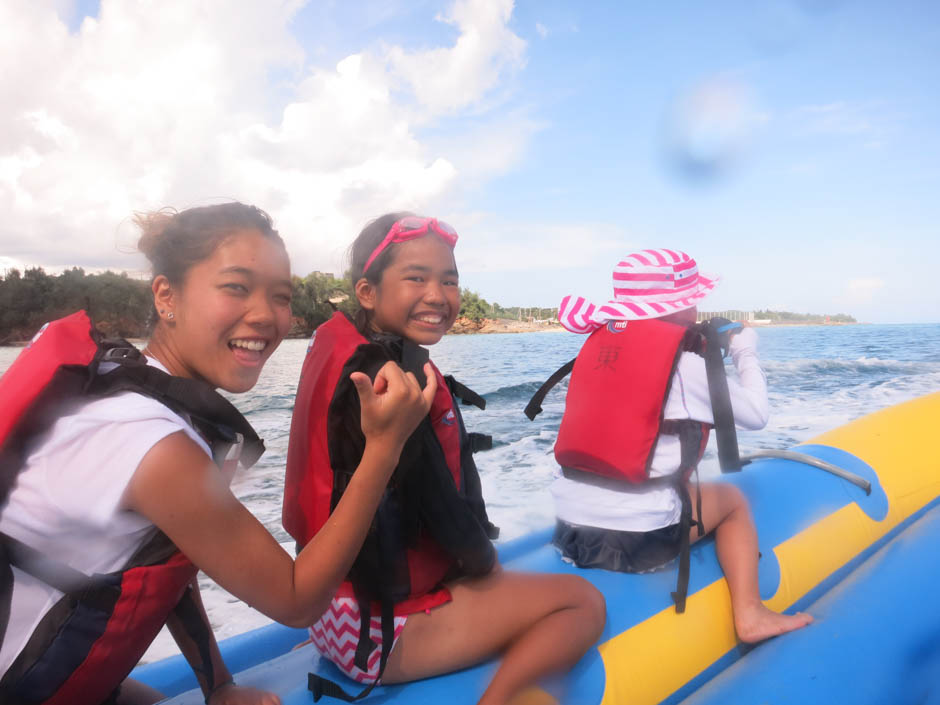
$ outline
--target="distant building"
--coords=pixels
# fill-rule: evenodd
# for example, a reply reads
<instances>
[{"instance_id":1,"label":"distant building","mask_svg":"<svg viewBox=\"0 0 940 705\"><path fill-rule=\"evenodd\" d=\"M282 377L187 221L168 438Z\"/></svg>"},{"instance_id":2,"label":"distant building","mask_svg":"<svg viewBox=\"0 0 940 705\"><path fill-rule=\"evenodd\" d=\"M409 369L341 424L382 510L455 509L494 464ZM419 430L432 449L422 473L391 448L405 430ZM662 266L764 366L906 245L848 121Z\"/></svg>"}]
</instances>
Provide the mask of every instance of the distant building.
<instances>
[{"instance_id":1,"label":"distant building","mask_svg":"<svg viewBox=\"0 0 940 705\"><path fill-rule=\"evenodd\" d=\"M759 325L759 324L770 323L769 319L756 319L753 311L729 310L712 312L698 311L697 316L697 321L701 322L712 318L719 317L734 321L746 322Z\"/></svg>"}]
</instances>

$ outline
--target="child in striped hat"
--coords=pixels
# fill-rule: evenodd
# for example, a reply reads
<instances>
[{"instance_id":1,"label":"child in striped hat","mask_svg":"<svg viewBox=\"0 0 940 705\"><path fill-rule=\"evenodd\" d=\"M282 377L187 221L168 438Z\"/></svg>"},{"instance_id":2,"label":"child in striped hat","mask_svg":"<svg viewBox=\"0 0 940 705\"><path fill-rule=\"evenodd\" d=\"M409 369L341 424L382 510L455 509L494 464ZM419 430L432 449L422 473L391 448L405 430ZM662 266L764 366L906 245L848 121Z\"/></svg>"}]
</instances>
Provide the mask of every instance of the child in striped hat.
<instances>
[{"instance_id":1,"label":"child in striped hat","mask_svg":"<svg viewBox=\"0 0 940 705\"><path fill-rule=\"evenodd\" d=\"M765 608L758 593L758 539L747 501L735 485L720 482L692 483L689 478L701 458L714 420L704 357L693 351L702 337L689 330L696 324L698 302L713 289L718 279L699 273L695 259L678 250L654 249L632 253L619 262L613 273L614 299L597 305L581 297L564 297L558 316L566 330L591 335L576 358L555 453L562 468L552 486L557 518L554 542L565 557L581 567L596 567L625 572L646 572L667 564L685 551L676 601L678 611L684 610L683 563L688 567L688 543L715 531L717 553L729 586L737 635L742 642L754 642L804 626L813 620L807 614L782 615ZM735 424L747 429L762 429L769 419L766 380L759 363L756 331L746 327L732 337L728 346L738 377L727 379Z\"/></svg>"}]
</instances>

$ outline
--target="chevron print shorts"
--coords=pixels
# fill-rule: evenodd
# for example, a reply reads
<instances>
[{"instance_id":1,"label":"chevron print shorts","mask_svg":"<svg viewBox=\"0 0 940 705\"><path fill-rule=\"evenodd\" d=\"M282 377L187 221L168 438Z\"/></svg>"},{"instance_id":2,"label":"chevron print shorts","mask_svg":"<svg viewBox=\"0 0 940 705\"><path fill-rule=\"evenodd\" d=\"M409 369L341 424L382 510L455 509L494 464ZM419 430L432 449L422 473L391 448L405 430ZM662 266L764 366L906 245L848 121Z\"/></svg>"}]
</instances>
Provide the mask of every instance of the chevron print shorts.
<instances>
[{"instance_id":1,"label":"chevron print shorts","mask_svg":"<svg viewBox=\"0 0 940 705\"><path fill-rule=\"evenodd\" d=\"M355 666L354 659L360 632L360 613L358 603L353 597L334 597L329 608L314 625L309 628L312 641L322 656L329 659L348 677L362 683L371 683L378 675L381 652L382 636L380 616L372 616L370 622L370 637L376 645L368 658L368 670L364 671ZM394 639L396 643L406 621L407 617L394 617Z\"/></svg>"}]
</instances>

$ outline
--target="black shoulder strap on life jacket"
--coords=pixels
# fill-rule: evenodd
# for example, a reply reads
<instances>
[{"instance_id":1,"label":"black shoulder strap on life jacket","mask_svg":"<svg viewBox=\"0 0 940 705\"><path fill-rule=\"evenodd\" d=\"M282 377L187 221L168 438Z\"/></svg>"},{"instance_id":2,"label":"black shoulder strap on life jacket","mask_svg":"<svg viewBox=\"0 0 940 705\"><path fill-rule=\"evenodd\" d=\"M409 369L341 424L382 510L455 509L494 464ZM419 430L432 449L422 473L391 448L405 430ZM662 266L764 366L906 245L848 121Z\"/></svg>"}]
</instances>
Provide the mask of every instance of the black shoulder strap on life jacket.
<instances>
[{"instance_id":1,"label":"black shoulder strap on life jacket","mask_svg":"<svg viewBox=\"0 0 940 705\"><path fill-rule=\"evenodd\" d=\"M452 395L458 399L465 405L472 405L482 410L486 409L486 400L480 395L462 383L455 379L453 375L445 375L444 378Z\"/></svg>"},{"instance_id":2,"label":"black shoulder strap on life jacket","mask_svg":"<svg viewBox=\"0 0 940 705\"><path fill-rule=\"evenodd\" d=\"M0 644L2 644L9 621L11 610L13 577L12 563L8 550L3 541L0 541Z\"/></svg>"},{"instance_id":3,"label":"black shoulder strap on life jacket","mask_svg":"<svg viewBox=\"0 0 940 705\"><path fill-rule=\"evenodd\" d=\"M466 432L459 408L454 406L455 414L459 417L462 430L461 438L462 466L467 462L463 454L464 447L469 445L470 454L493 449L493 439L491 435L474 432ZM486 409L486 400L473 390L455 379L453 375L445 375L444 379L453 397L460 400L463 405L472 405L482 410Z\"/></svg>"},{"instance_id":4,"label":"black shoulder strap on life jacket","mask_svg":"<svg viewBox=\"0 0 940 705\"><path fill-rule=\"evenodd\" d=\"M192 669L197 673L202 674L206 682L207 692L212 693L219 684L216 683L216 675L212 657L212 634L209 626L202 617L200 610L193 595L193 589L191 585L185 589L182 597L173 610L187 636L191 639L198 652L201 663Z\"/></svg>"},{"instance_id":5,"label":"black shoulder strap on life jacket","mask_svg":"<svg viewBox=\"0 0 940 705\"><path fill-rule=\"evenodd\" d=\"M722 335L718 330L724 319L717 323L712 320L691 329L701 333L705 341L703 356L705 361L710 400L712 409L720 467L722 472L730 472L739 471L742 466L740 460L733 413L722 351Z\"/></svg>"},{"instance_id":6,"label":"black shoulder strap on life jacket","mask_svg":"<svg viewBox=\"0 0 940 705\"><path fill-rule=\"evenodd\" d=\"M548 392L573 370L576 358L573 358L555 371L541 386L531 398L524 411L525 415L532 421L539 414L543 411L541 404Z\"/></svg>"},{"instance_id":7,"label":"black shoulder strap on life jacket","mask_svg":"<svg viewBox=\"0 0 940 705\"><path fill-rule=\"evenodd\" d=\"M684 612L687 598L690 573L690 533L693 520L691 506L691 499L686 482L680 480L675 486L681 502L679 529L680 533L679 560L676 590L671 593L676 613L680 614ZM701 524L699 520L699 532L701 536Z\"/></svg>"},{"instance_id":8,"label":"black shoulder strap on life jacket","mask_svg":"<svg viewBox=\"0 0 940 705\"><path fill-rule=\"evenodd\" d=\"M659 432L677 436L680 443L681 460L679 470L672 475L653 479L673 485L678 494L681 502L680 525L680 543L678 573L676 590L671 594L674 601L677 614L684 612L688 589L690 570L690 529L695 524L699 538L704 535L704 526L702 522L701 494L697 493L696 514L693 518L690 496L687 483L690 473L694 471L697 477L697 466L707 440L708 425L691 419L667 419L662 422Z\"/></svg>"},{"instance_id":9,"label":"black shoulder strap on life jacket","mask_svg":"<svg viewBox=\"0 0 940 705\"><path fill-rule=\"evenodd\" d=\"M133 391L152 398L188 419L197 431L204 436L213 448L214 459L219 462L217 444L223 444L222 455L236 439L236 432L245 439L240 460L247 467L253 465L264 452L264 443L241 413L226 399L204 381L173 376L126 352L128 348L115 348L108 350L102 362L118 362L117 368L91 378L85 392L92 396L106 396L123 391Z\"/></svg>"},{"instance_id":10,"label":"black shoulder strap on life jacket","mask_svg":"<svg viewBox=\"0 0 940 705\"><path fill-rule=\"evenodd\" d=\"M64 563L46 557L43 553L4 533L0 533L0 539L10 564L21 569L62 593L67 593L86 588L90 580L89 576Z\"/></svg>"}]
</instances>

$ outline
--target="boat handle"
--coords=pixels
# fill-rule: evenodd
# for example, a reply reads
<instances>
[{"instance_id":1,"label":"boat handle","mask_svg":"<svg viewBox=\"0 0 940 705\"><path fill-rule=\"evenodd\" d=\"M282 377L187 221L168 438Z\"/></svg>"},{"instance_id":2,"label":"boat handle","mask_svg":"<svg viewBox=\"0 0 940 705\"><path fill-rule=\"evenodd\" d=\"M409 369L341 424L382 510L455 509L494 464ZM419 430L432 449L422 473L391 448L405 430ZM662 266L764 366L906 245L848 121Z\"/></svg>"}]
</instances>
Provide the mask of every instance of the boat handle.
<instances>
[{"instance_id":1,"label":"boat handle","mask_svg":"<svg viewBox=\"0 0 940 705\"><path fill-rule=\"evenodd\" d=\"M743 466L754 460L764 458L774 458L790 460L812 466L830 473L848 481L864 490L867 496L871 494L871 482L863 477L839 467L833 464L819 459L807 454L789 450L761 450L748 455L741 456L740 461Z\"/></svg>"}]
</instances>

